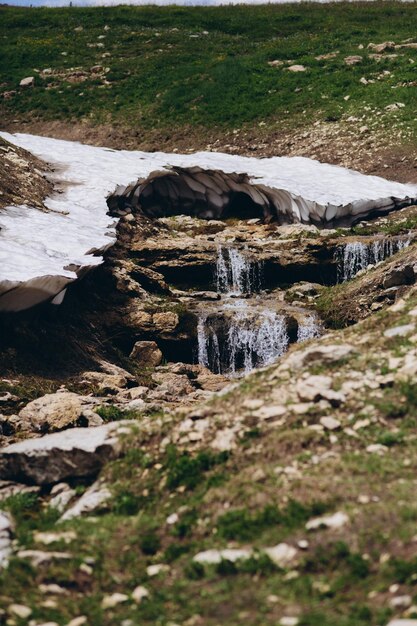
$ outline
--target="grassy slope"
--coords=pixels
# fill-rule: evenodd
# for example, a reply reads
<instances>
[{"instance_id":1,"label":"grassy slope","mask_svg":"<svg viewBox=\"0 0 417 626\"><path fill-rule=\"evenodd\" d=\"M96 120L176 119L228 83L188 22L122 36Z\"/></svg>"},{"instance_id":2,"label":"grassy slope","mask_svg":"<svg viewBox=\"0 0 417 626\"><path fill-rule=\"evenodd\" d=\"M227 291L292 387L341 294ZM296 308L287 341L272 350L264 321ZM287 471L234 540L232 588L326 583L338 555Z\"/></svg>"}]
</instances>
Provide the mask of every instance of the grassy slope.
<instances>
[{"instance_id":1,"label":"grassy slope","mask_svg":"<svg viewBox=\"0 0 417 626\"><path fill-rule=\"evenodd\" d=\"M368 42L399 41L415 37L415 3L374 2L327 5L283 5L250 7L190 8L121 7L108 9L1 9L0 30L0 90L5 91L18 88L17 95L10 100L0 99L0 115L24 118L33 115L45 120L68 119L118 123L139 132L157 128L167 129L191 126L209 129L243 127L260 121L280 129L290 126L311 124L314 120L333 120L345 116L367 113L367 124L391 129L408 128L404 135L414 137L417 126L415 89L417 50L400 50L396 59L378 61L368 58ZM85 82L70 84L62 73L73 67L89 68L97 63L109 68L106 85L102 78L90 74ZM45 68L61 72L60 77L38 78L34 89L18 89L19 80ZM269 67L268 61L279 59L304 64L309 71L295 74L283 68ZM348 67L342 59L351 54L364 55L363 63ZM399 101L407 106L396 112L384 112L384 106ZM318 61L314 57L334 51L341 51L335 58ZM362 76L376 81L365 86L359 82ZM83 31L75 31L82 24Z\"/></svg>"},{"instance_id":2,"label":"grassy slope","mask_svg":"<svg viewBox=\"0 0 417 626\"><path fill-rule=\"evenodd\" d=\"M244 405L245 398L262 398L266 405L283 401L290 382L303 374L299 366L287 371L285 356L281 364L247 378L236 390L210 403L206 411L211 423L230 424L246 413L245 425L237 447L228 455L213 453L203 446L191 454L171 446L166 451L159 443L174 430L172 418L159 415L147 420L139 416L138 439L126 441L126 457L107 466L103 473L114 491L110 511L92 519L82 519L55 526L56 514L33 496L14 496L4 505L15 514L20 546L43 549L33 530L75 530L78 538L68 545L60 541L46 548L70 552L71 560L35 568L16 558L1 579L0 605L6 607L13 601L30 606L38 622L55 621L61 626L77 615L87 615L92 626L111 626L132 618L134 624L228 626L244 623L253 626L276 626L282 616L298 614L301 626L384 626L392 615L403 615L403 609L390 608L390 598L408 594L416 601L417 553L415 530L417 515L415 496L417 394L415 385L397 377L396 364L387 367L390 357L402 358L415 347L417 336L385 338L380 329L415 321L417 299L414 294L403 308L376 314L356 327L326 338L326 342L349 342L356 349L347 359L330 365L316 364L309 373L331 375L336 390L346 381L368 379L370 388L360 389L338 408L315 406L300 416L289 405L285 423L255 425L255 417ZM192 563L192 556L202 549L230 546L263 548L285 540L293 545L307 537L310 545L295 564L281 570L265 558L241 564L199 567ZM343 511L349 515L350 523L338 531L324 530L307 534L304 523L313 515ZM102 610L102 597L115 592L129 593L139 584L145 585L151 596L138 606L129 599L112 610ZM311 429L324 414L339 419L345 428L332 434ZM67 592L54 603L38 588L40 584L59 583ZM161 563L171 568L153 579L147 575L146 566ZM371 388L376 376L385 376L389 370L394 378L389 387ZM369 453L366 446L377 443L386 447L383 455ZM166 523L167 516L179 511L179 521L171 526ZM93 556L94 562L90 572L84 563ZM291 475L275 469L291 466Z\"/></svg>"}]
</instances>

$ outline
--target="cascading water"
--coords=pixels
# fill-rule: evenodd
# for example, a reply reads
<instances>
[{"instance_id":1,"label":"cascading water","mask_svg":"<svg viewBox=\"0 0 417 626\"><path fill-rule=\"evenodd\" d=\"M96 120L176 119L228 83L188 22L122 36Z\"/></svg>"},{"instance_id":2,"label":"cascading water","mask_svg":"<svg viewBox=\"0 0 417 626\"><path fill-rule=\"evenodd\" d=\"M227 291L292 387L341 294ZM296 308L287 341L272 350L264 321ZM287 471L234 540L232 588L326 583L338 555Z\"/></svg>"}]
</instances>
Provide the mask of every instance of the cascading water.
<instances>
[{"instance_id":1,"label":"cascading water","mask_svg":"<svg viewBox=\"0 0 417 626\"><path fill-rule=\"evenodd\" d=\"M286 351L289 341L286 325L285 317L267 309L260 308L258 301L249 305L247 300L236 298L236 296L249 295L260 291L262 280L262 265L251 260L247 254L231 247L219 247L215 272L217 292L223 295L226 301L220 312L210 315L206 312L199 318L197 331L198 339L198 362L215 372L233 376L248 373L254 369L271 363ZM230 296L236 299L229 301Z\"/></svg>"},{"instance_id":2,"label":"cascading water","mask_svg":"<svg viewBox=\"0 0 417 626\"><path fill-rule=\"evenodd\" d=\"M352 242L340 247L336 252L337 266L337 279L339 283L352 279L357 273L371 265L378 263L391 256L397 252L409 246L411 242L410 238L396 239L391 239L385 238L376 240L372 243Z\"/></svg>"},{"instance_id":3,"label":"cascading water","mask_svg":"<svg viewBox=\"0 0 417 626\"><path fill-rule=\"evenodd\" d=\"M261 287L261 264L252 262L248 256L233 248L225 248L219 245L216 266L216 276L217 292L232 295L250 294L259 291Z\"/></svg>"},{"instance_id":4,"label":"cascading water","mask_svg":"<svg viewBox=\"0 0 417 626\"><path fill-rule=\"evenodd\" d=\"M214 372L234 376L238 374L247 374L255 368L267 365L271 363L285 352L288 346L289 340L286 326L285 317L267 309L255 311L244 302L237 299L235 308L227 307L227 322L226 332L221 333L216 325L217 318L200 318L198 339L199 363L208 367Z\"/></svg>"},{"instance_id":5,"label":"cascading water","mask_svg":"<svg viewBox=\"0 0 417 626\"><path fill-rule=\"evenodd\" d=\"M299 323L298 327L297 338L297 342L301 342L318 337L322 334L322 329L318 319L315 315L308 315Z\"/></svg>"}]
</instances>

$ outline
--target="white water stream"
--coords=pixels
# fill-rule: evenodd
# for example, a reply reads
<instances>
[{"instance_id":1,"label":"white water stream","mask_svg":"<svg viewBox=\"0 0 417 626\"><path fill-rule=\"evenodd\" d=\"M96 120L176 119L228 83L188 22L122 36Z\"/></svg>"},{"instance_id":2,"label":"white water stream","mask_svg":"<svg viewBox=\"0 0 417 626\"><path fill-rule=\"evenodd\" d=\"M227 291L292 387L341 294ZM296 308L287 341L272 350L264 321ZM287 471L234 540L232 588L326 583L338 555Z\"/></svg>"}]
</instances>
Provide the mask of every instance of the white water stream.
<instances>
[{"instance_id":1,"label":"white water stream","mask_svg":"<svg viewBox=\"0 0 417 626\"><path fill-rule=\"evenodd\" d=\"M218 252L215 273L217 292L221 294L223 302L220 314L222 320L219 326L219 315L211 315L206 312L200 315L197 328L198 342L198 362L217 373L222 373L232 376L247 374L256 368L271 364L288 349L289 338L285 316L268 308L262 308L259 300L253 301L241 297L259 292L262 284L262 264L253 262L248 255L234 248L219 247ZM320 335L321 330L317 318L309 314L299 326L297 340L303 341Z\"/></svg>"},{"instance_id":2,"label":"white water stream","mask_svg":"<svg viewBox=\"0 0 417 626\"><path fill-rule=\"evenodd\" d=\"M376 264L391 256L401 250L409 246L411 242L410 237L395 239L378 239L371 243L355 242L348 243L344 246L339 248L337 252L337 279L339 283L352 279L358 272L365 269L370 265Z\"/></svg>"}]
</instances>

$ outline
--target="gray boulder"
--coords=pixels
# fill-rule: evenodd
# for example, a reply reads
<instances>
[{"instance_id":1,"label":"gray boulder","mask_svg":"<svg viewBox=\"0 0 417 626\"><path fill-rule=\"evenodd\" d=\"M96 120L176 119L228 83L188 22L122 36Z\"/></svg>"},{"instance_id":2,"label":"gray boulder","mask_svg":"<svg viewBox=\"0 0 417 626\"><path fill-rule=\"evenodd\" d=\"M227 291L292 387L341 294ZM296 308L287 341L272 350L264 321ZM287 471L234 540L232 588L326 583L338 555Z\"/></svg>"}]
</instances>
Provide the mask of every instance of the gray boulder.
<instances>
[{"instance_id":1,"label":"gray boulder","mask_svg":"<svg viewBox=\"0 0 417 626\"><path fill-rule=\"evenodd\" d=\"M94 428L75 428L56 433L46 435L40 438L27 440L10 445L0 449L0 479L7 480L13 479L25 484L49 484L56 483L71 477L82 477L96 475L104 464L120 455L121 451L120 435L129 433L132 427L132 421L127 421L114 422Z\"/></svg>"}]
</instances>

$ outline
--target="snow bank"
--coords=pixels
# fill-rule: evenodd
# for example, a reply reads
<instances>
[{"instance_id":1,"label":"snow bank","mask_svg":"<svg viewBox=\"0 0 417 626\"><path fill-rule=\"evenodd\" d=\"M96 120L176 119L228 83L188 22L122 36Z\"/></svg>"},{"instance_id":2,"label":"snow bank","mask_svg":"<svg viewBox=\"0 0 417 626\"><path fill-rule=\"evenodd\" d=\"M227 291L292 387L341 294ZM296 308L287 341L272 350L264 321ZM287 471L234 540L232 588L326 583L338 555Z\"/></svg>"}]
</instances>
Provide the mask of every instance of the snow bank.
<instances>
[{"instance_id":1,"label":"snow bank","mask_svg":"<svg viewBox=\"0 0 417 626\"><path fill-rule=\"evenodd\" d=\"M68 284L90 268L102 262L102 253L114 243L116 220L108 215L106 198L119 185L125 186L142 178L148 177L151 172L171 166L186 168L198 166L204 169L220 170L226 173L246 173L251 183L266 187L285 203L285 212L291 211L294 221L308 221L313 217L324 222L340 216L365 214L372 210L385 210L417 197L417 186L400 184L300 157L280 157L261 159L203 152L187 155L114 150L83 145L79 143L29 135L0 133L6 140L31 152L36 156L52 164L57 170L55 177L63 191L47 199L45 203L50 212L44 212L28 206L8 207L0 212L0 310L18 311L61 294Z\"/></svg>"}]
</instances>

